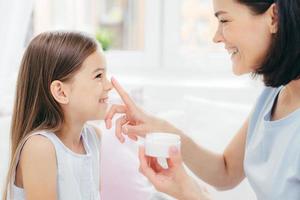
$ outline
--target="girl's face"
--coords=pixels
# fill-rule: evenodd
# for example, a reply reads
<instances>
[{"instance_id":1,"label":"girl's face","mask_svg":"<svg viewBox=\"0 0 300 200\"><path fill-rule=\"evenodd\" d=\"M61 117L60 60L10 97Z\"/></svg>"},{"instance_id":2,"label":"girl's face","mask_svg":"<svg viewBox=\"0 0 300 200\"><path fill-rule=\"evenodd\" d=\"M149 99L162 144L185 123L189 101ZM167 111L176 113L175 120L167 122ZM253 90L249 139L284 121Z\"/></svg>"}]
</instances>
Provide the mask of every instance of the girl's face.
<instances>
[{"instance_id":1,"label":"girl's face","mask_svg":"<svg viewBox=\"0 0 300 200\"><path fill-rule=\"evenodd\" d=\"M102 52L97 51L92 54L86 58L82 65L80 69L74 76L71 81L67 85L69 93L69 102L66 106L71 115L76 115L76 117L83 121L104 119L105 114L108 106L108 93L112 88L112 86L106 75L106 62Z\"/></svg>"},{"instance_id":2,"label":"girl's face","mask_svg":"<svg viewBox=\"0 0 300 200\"><path fill-rule=\"evenodd\" d=\"M224 43L226 49L231 56L233 70L234 74L239 75L255 71L262 63L267 54L271 44L272 35L272 31L274 31L270 25L272 20L268 11L266 13L259 15L254 15L248 7L233 0L213 0L215 15L219 21L218 28L213 39L213 41L217 43L221 42Z\"/></svg>"}]
</instances>

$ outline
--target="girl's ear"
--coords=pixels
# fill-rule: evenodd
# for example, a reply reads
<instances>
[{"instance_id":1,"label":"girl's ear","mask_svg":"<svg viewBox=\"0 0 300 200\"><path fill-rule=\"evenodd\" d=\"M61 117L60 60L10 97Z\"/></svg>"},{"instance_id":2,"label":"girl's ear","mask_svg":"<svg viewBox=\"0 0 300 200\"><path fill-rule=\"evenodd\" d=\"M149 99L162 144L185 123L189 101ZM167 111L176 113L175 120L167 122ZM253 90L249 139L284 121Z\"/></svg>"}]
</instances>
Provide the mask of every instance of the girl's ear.
<instances>
[{"instance_id":1,"label":"girl's ear","mask_svg":"<svg viewBox=\"0 0 300 200\"><path fill-rule=\"evenodd\" d=\"M56 80L52 82L50 86L51 93L54 98L58 103L63 104L67 104L69 103L69 99L67 89L64 84L60 81Z\"/></svg>"}]
</instances>

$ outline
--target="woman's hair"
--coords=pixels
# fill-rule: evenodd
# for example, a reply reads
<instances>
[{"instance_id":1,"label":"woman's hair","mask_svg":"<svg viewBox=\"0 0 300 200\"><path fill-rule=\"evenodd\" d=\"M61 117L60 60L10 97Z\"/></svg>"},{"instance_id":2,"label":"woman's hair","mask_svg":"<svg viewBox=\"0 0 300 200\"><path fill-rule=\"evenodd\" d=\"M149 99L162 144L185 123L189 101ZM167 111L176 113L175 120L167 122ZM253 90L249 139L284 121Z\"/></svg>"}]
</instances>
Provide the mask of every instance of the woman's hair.
<instances>
[{"instance_id":1,"label":"woman's hair","mask_svg":"<svg viewBox=\"0 0 300 200\"><path fill-rule=\"evenodd\" d=\"M278 16L278 30L276 34L274 34L270 48L268 53L260 68L258 68L254 74L263 75L263 79L266 86L276 87L288 84L290 81L300 79L300 0L236 0L237 2L248 6L255 15L259 15L265 13L271 5L275 3L276 5ZM259 45L256 47L259 48Z\"/></svg>"},{"instance_id":2,"label":"woman's hair","mask_svg":"<svg viewBox=\"0 0 300 200\"><path fill-rule=\"evenodd\" d=\"M60 129L64 119L63 112L59 104L53 97L50 91L50 85L54 80L67 81L73 77L74 73L78 71L86 58L98 49L98 43L92 38L81 33L69 32L45 32L35 37L30 43L25 52L21 62L17 83L16 94L12 119L11 128L11 145L10 150L11 156L9 169L3 197L6 200L7 192L11 190L11 186L14 182L12 178L15 172L17 163L17 154L22 148L20 144L30 133L41 130L47 130L56 131Z\"/></svg>"}]
</instances>

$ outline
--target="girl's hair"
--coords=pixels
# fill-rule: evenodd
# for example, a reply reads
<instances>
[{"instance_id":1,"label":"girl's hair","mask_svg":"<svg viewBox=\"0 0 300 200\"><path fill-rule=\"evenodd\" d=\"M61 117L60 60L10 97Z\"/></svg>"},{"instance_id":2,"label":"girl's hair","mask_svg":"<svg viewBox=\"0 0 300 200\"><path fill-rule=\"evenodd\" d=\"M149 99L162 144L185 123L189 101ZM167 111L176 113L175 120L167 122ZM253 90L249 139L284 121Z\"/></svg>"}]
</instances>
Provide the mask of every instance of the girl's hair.
<instances>
[{"instance_id":1,"label":"girl's hair","mask_svg":"<svg viewBox=\"0 0 300 200\"><path fill-rule=\"evenodd\" d=\"M53 97L50 91L50 85L54 80L67 81L73 77L74 73L78 71L86 58L98 49L98 43L92 38L81 33L69 32L45 32L35 37L30 43L26 50L22 59L17 82L16 94L12 118L11 129L10 163L6 183L4 190L3 199L7 199L8 191L11 191L11 185L15 182L12 178L15 172L18 160L17 155L21 150L22 147L20 145L30 133L41 130L47 130L56 131L60 129L64 119L63 111L60 106Z\"/></svg>"},{"instance_id":2,"label":"girl's hair","mask_svg":"<svg viewBox=\"0 0 300 200\"><path fill-rule=\"evenodd\" d=\"M276 34L274 34L271 46L269 50L268 55L263 62L261 67L254 73L256 74L263 75L263 79L266 86L278 87L279 86L288 84L290 81L300 79L300 10L300 0L236 0L237 2L245 5L249 7L255 15L259 15L265 13L271 5L275 3L277 8L278 18L278 30Z\"/></svg>"}]
</instances>

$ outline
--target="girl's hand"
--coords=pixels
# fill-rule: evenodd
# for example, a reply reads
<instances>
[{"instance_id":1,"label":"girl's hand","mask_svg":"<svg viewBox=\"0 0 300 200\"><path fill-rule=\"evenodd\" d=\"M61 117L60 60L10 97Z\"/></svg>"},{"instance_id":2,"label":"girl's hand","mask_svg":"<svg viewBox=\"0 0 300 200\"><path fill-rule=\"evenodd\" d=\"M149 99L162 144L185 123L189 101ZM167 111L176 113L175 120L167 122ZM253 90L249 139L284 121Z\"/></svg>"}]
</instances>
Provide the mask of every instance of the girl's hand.
<instances>
[{"instance_id":1,"label":"girl's hand","mask_svg":"<svg viewBox=\"0 0 300 200\"><path fill-rule=\"evenodd\" d=\"M211 200L206 188L199 186L186 172L183 165L181 155L179 151L176 147L171 147L169 153L171 158L167 159L168 165L168 169L163 169L159 164L155 158L146 156L145 153L144 147L139 147L140 172L145 175L158 191L160 191L178 199L183 200Z\"/></svg>"},{"instance_id":2,"label":"girl's hand","mask_svg":"<svg viewBox=\"0 0 300 200\"><path fill-rule=\"evenodd\" d=\"M146 134L150 132L155 132L162 131L167 132L174 129L170 124L161 119L155 117L148 114L137 106L133 101L128 94L114 78L112 78L111 81L114 87L120 96L124 103L124 105L113 105L107 113L105 119L106 128L111 128L112 124L112 119L116 113L120 113L125 114L116 120L116 127L115 129L117 138L123 143L125 140L124 135L123 137L122 132L132 139L137 141L137 136L145 137Z\"/></svg>"}]
</instances>

